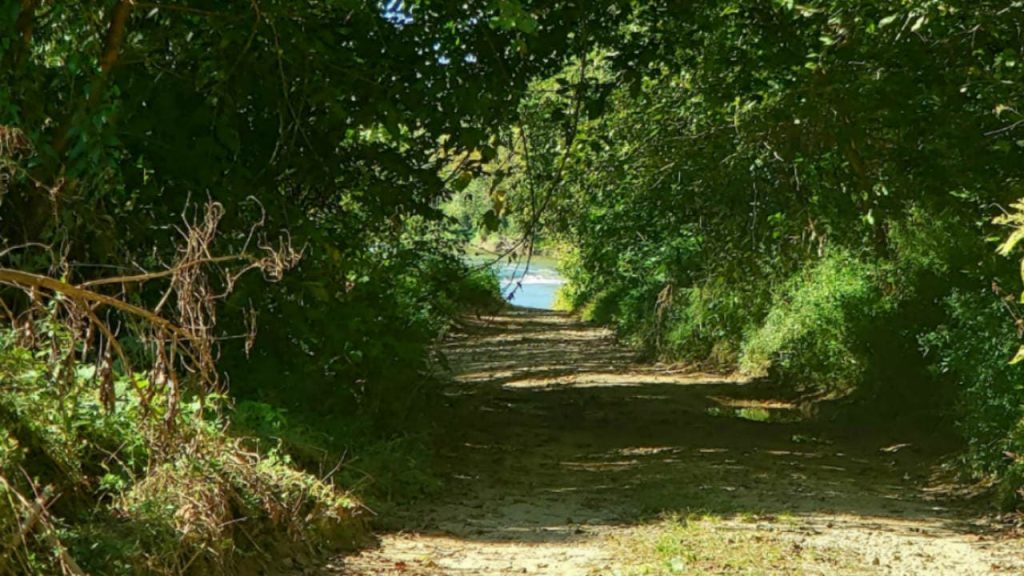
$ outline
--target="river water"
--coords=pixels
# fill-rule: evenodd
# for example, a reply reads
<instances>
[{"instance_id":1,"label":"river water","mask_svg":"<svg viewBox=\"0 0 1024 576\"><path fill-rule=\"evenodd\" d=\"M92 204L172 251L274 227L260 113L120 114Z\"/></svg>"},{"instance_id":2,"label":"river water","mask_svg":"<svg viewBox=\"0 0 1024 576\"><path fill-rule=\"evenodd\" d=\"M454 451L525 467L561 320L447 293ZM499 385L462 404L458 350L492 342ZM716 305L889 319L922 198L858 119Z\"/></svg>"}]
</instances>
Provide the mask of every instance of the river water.
<instances>
[{"instance_id":1,"label":"river water","mask_svg":"<svg viewBox=\"0 0 1024 576\"><path fill-rule=\"evenodd\" d=\"M550 310L554 308L557 291L565 282L564 278L558 273L556 260L540 257L533 257L528 270L524 270L525 266L524 261L517 264L503 261L492 265L499 279L503 295L515 306ZM469 260L472 265L479 265L493 261L486 256L470 256Z\"/></svg>"}]
</instances>

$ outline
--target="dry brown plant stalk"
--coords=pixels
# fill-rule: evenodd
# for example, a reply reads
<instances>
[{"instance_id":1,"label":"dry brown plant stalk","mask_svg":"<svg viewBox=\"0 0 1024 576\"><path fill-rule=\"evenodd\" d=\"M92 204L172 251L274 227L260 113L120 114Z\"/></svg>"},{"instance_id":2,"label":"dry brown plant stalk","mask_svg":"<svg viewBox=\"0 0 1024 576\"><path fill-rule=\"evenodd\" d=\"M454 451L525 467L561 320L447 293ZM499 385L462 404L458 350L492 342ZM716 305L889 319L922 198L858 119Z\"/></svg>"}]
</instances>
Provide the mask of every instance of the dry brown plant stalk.
<instances>
[{"instance_id":1,"label":"dry brown plant stalk","mask_svg":"<svg viewBox=\"0 0 1024 576\"><path fill-rule=\"evenodd\" d=\"M83 356L95 348L99 366L97 373L101 397L108 410L113 410L115 403L112 372L114 358L120 360L127 375L135 382L131 361L120 342L111 311L141 327L142 340L148 343L154 360L150 381L164 392L167 403L164 417L168 430L173 430L183 386L183 379L191 380L200 396L218 389L216 322L217 304L231 292L241 275L259 269L269 281L275 281L302 259L302 250L295 250L286 234L274 247L261 238L262 218L251 229L241 252L229 255L215 255L211 247L218 236L218 226L226 211L220 203L209 201L190 218L182 215L183 224L178 230L182 238L175 261L164 269L90 280L75 284L47 275L0 267L0 284L22 289L31 304L27 312L16 316L6 302L2 308L25 344L30 346L35 339L34 320L38 314L49 314L65 326L73 340L67 351L52 350L51 359L72 363L77 352ZM167 281L167 288L157 305L150 309L127 301L125 297L130 287L156 281ZM149 409L157 387L140 388L136 385L144 411ZM106 287L118 287L117 296L101 291ZM215 289L214 277L219 277L220 292ZM249 320L249 330L254 333L255 325Z\"/></svg>"}]
</instances>

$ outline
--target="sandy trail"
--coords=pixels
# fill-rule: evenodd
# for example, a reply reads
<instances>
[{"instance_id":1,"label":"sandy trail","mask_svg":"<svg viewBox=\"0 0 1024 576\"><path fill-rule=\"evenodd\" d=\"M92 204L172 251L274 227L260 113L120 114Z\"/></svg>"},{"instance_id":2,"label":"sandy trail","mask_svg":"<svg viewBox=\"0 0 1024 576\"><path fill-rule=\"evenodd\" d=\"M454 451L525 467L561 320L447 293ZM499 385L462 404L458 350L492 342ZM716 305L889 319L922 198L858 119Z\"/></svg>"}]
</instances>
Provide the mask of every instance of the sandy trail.
<instances>
[{"instance_id":1,"label":"sandy trail","mask_svg":"<svg viewBox=\"0 0 1024 576\"><path fill-rule=\"evenodd\" d=\"M515 310L481 320L445 345L456 379L449 396L448 441L438 452L447 476L444 493L404 509L393 532L382 534L379 547L333 561L328 572L355 575L544 575L753 573L728 562L639 571L632 544L659 532L664 515L699 512L723 519L713 529L752 531L797 550L820 550L796 573L901 574L1024 574L1024 551L1018 541L986 533L976 513L928 488L936 454L915 444L883 452L900 441L863 430L840 433L794 419L795 411L760 384L636 363L630 350L616 344L609 333L558 313Z\"/></svg>"}]
</instances>

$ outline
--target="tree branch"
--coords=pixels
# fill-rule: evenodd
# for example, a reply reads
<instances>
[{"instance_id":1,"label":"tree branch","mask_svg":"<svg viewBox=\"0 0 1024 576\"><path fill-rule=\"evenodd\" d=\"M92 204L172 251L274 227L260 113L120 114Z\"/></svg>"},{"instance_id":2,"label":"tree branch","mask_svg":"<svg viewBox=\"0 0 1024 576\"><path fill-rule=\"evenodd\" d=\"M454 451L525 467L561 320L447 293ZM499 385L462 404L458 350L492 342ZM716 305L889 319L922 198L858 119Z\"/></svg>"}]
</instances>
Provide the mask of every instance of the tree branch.
<instances>
[{"instance_id":1,"label":"tree branch","mask_svg":"<svg viewBox=\"0 0 1024 576\"><path fill-rule=\"evenodd\" d=\"M182 263L172 268L158 272L146 273L135 275L104 278L85 282L77 285L80 288L90 287L113 284L144 283L150 280L169 277L174 275L185 269L197 266L209 264L217 264L243 260L250 260L250 258L244 255L234 255L230 256L213 257L193 260Z\"/></svg>"},{"instance_id":2,"label":"tree branch","mask_svg":"<svg viewBox=\"0 0 1024 576\"><path fill-rule=\"evenodd\" d=\"M115 298L44 276L7 268L0 268L0 284L6 284L14 287L43 289L62 294L74 300L81 302L91 302L106 305L127 313L143 318L160 329L189 341L193 340L192 335L177 325L150 311Z\"/></svg>"}]
</instances>

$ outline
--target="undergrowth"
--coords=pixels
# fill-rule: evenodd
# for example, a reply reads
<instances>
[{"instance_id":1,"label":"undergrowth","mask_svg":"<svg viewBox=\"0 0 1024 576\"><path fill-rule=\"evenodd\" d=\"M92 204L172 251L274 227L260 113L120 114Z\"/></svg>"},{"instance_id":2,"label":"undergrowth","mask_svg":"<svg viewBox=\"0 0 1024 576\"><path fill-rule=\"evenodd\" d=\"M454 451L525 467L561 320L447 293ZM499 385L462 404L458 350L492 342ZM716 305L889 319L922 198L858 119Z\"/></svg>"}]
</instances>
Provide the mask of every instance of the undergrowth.
<instances>
[{"instance_id":1,"label":"undergrowth","mask_svg":"<svg viewBox=\"0 0 1024 576\"><path fill-rule=\"evenodd\" d=\"M856 424L875 423L897 427L946 442L959 436L964 477L995 483L998 503L1003 508L1020 507L1024 501L1024 396L1021 386L1021 367L1010 363L1017 346L1021 314L1017 298L1000 287L1012 284L1001 262L991 259L972 263L968 255L984 249L970 225L946 214L930 215L916 208L891 230L891 247L885 256L833 247L788 269L760 267L752 262L738 276L733 266L718 267L689 286L652 276L613 277L598 288L588 273L569 272L574 281L563 293L563 301L591 321L614 325L620 336L653 356L772 379L801 402L807 414L837 417Z\"/></svg>"},{"instance_id":2,"label":"undergrowth","mask_svg":"<svg viewBox=\"0 0 1024 576\"><path fill-rule=\"evenodd\" d=\"M372 517L439 488L429 457L433 410L439 401L446 361L432 346L462 313L491 311L502 305L496 278L488 271L471 271L451 254L426 257L411 252L394 258L332 294L318 278L332 271L329 260L314 260L279 284L240 281L228 302L224 333L250 333L246 357L240 347L220 347L216 371L224 370L229 386L203 387L192 372L162 369L161 339L130 330L116 345L96 351L91 333L77 328L74 315L58 313L59 294L49 309L37 307L0 333L0 553L0 574L248 574L259 569L271 571L280 559L311 564L323 554L360 545ZM238 302L251 302L256 297L268 311L256 329L238 323Z\"/></svg>"},{"instance_id":3,"label":"undergrowth","mask_svg":"<svg viewBox=\"0 0 1024 576\"><path fill-rule=\"evenodd\" d=\"M972 477L996 479L998 504L1007 509L1024 505L1024 391L1020 366L1008 362L1015 352L1017 336L1013 325L1006 321L1006 307L1013 304L993 297L991 293L983 290L955 290L942 301L950 319L920 337L921 348L930 360L934 378L951 382L960 392L958 399L959 426L968 446L960 459Z\"/></svg>"},{"instance_id":4,"label":"undergrowth","mask_svg":"<svg viewBox=\"0 0 1024 576\"><path fill-rule=\"evenodd\" d=\"M492 312L503 305L496 276L489 270L470 270L456 256L433 257L413 254L397 257L350 287L347 293L318 295L306 285L324 272L314 266L282 281L283 289L262 296L271 301L249 358L238 350L226 351L221 363L232 377L231 396L235 400L232 426L236 433L258 437L288 454L297 465L316 474L333 473L341 484L358 492L370 509L384 517L392 506L433 493L441 485L431 471L430 442L438 424L431 418L439 404L447 365L443 356L433 346L463 314ZM313 308L288 295L297 292L316 304Z\"/></svg>"},{"instance_id":5,"label":"undergrowth","mask_svg":"<svg viewBox=\"0 0 1024 576\"><path fill-rule=\"evenodd\" d=\"M364 512L354 498L334 486L332 478L321 478L296 468L289 458L272 447L263 450L255 438L227 435L227 399L216 395L185 398L172 422L159 412L167 399L156 393L147 412L134 390L150 387L146 375L113 374L117 400L113 411L105 410L96 393L97 366L53 354L62 350L61 332L52 326L48 336L31 346L22 345L13 331L0 332L0 494L0 540L5 548L0 555L0 573L39 574L167 574L250 573L255 566L274 564L276 551L310 555L357 544L364 535Z\"/></svg>"},{"instance_id":6,"label":"undergrowth","mask_svg":"<svg viewBox=\"0 0 1024 576\"><path fill-rule=\"evenodd\" d=\"M870 323L880 313L881 299L873 268L847 253L840 252L828 256L793 276L777 293L769 311L761 323L745 337L739 362L740 369L753 376L765 376L772 372L796 385L816 386L825 390L849 391L862 381L866 361L856 339L861 325Z\"/></svg>"}]
</instances>

